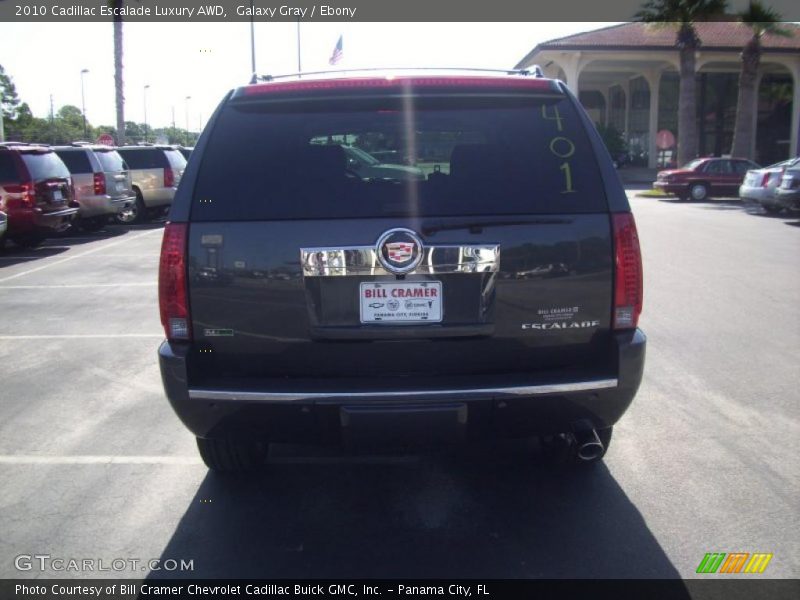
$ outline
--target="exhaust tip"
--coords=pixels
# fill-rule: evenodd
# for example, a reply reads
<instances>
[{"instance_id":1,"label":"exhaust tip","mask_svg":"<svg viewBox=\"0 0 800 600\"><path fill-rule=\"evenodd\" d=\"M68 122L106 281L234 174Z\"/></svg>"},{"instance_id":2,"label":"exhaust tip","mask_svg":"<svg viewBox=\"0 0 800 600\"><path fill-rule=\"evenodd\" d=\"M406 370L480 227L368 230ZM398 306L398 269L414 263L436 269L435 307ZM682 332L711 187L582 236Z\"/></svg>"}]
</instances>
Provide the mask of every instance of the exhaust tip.
<instances>
[{"instance_id":1,"label":"exhaust tip","mask_svg":"<svg viewBox=\"0 0 800 600\"><path fill-rule=\"evenodd\" d=\"M603 457L605 450L604 446L595 429L591 428L577 431L574 435L575 439L576 456L581 460L588 462L597 460Z\"/></svg>"}]
</instances>

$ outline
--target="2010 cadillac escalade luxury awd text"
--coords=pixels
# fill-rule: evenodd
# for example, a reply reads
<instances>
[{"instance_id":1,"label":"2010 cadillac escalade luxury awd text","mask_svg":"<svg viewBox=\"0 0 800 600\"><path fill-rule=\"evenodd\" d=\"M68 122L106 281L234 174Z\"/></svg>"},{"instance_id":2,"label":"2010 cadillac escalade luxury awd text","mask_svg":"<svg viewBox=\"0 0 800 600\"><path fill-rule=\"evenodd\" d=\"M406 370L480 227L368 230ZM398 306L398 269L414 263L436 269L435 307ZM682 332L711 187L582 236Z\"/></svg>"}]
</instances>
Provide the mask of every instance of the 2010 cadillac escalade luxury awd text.
<instances>
[{"instance_id":1,"label":"2010 cadillac escalade luxury awd text","mask_svg":"<svg viewBox=\"0 0 800 600\"><path fill-rule=\"evenodd\" d=\"M540 436L546 448L567 448L552 453L575 463L596 461L606 452L614 425L631 403L642 377L646 338L636 326L642 306L642 269L637 232L627 199L602 141L578 102L561 82L523 75L299 79L252 84L232 91L225 97L197 144L176 195L163 238L159 284L161 317L167 336L159 351L164 388L174 410L195 436L205 464L219 472L255 468L264 458L268 442L381 442L468 440L491 436ZM396 158L397 167L367 173L348 160L349 148Z\"/></svg>"}]
</instances>

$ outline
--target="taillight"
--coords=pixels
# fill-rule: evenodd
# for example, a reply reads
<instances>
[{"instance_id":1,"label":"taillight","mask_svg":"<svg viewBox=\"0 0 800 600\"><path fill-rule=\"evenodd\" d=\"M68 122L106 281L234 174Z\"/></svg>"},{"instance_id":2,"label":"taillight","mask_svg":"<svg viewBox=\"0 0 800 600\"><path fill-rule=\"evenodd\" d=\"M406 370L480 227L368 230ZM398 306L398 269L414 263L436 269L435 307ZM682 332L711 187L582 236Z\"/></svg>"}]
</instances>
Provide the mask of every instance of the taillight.
<instances>
[{"instance_id":1,"label":"taillight","mask_svg":"<svg viewBox=\"0 0 800 600\"><path fill-rule=\"evenodd\" d=\"M767 187L772 174L768 172L763 175L761 183L761 187Z\"/></svg>"},{"instance_id":2,"label":"taillight","mask_svg":"<svg viewBox=\"0 0 800 600\"><path fill-rule=\"evenodd\" d=\"M640 246L634 218L631 213L613 214L614 243L615 253L615 280L613 321L615 329L628 329L636 327L642 310L643 302L643 273Z\"/></svg>"},{"instance_id":3,"label":"taillight","mask_svg":"<svg viewBox=\"0 0 800 600\"><path fill-rule=\"evenodd\" d=\"M175 182L175 177L174 172L172 168L164 168L164 187L173 187Z\"/></svg>"},{"instance_id":4,"label":"taillight","mask_svg":"<svg viewBox=\"0 0 800 600\"><path fill-rule=\"evenodd\" d=\"M33 208L35 205L35 190L33 181L24 183L4 186L7 193L12 194L19 194L21 197L7 199L6 205L10 208Z\"/></svg>"},{"instance_id":5,"label":"taillight","mask_svg":"<svg viewBox=\"0 0 800 600\"><path fill-rule=\"evenodd\" d=\"M168 340L191 340L191 335L186 272L187 230L187 223L167 223L164 230L160 259L159 272L159 301L161 321Z\"/></svg>"},{"instance_id":6,"label":"taillight","mask_svg":"<svg viewBox=\"0 0 800 600\"><path fill-rule=\"evenodd\" d=\"M102 195L106 194L106 182L105 177L103 173L94 173L93 177L94 195Z\"/></svg>"}]
</instances>

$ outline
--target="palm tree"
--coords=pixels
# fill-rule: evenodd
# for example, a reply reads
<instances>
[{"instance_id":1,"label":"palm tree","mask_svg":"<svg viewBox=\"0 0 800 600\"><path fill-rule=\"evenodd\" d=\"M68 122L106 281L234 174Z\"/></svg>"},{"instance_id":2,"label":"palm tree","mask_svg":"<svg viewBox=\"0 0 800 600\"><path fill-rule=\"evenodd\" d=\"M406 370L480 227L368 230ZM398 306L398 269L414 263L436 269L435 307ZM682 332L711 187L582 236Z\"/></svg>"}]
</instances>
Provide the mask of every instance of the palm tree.
<instances>
[{"instance_id":1,"label":"palm tree","mask_svg":"<svg viewBox=\"0 0 800 600\"><path fill-rule=\"evenodd\" d=\"M758 0L751 0L748 9L738 14L740 21L752 30L752 36L745 46L741 55L741 66L735 128L731 152L732 156L753 158L750 155L755 135L754 116L757 109L757 97L756 80L762 52L761 40L765 35L792 36L791 32L780 27L781 16L777 11L765 6Z\"/></svg>"},{"instance_id":2,"label":"palm tree","mask_svg":"<svg viewBox=\"0 0 800 600\"><path fill-rule=\"evenodd\" d=\"M639 12L635 15L639 20L659 26L671 27L677 30L675 44L678 49L680 58L680 83L679 87L677 160L679 165L685 164L698 155L696 101L696 81L695 54L701 43L694 26L699 21L710 20L723 14L727 5L727 0L646 0Z\"/></svg>"},{"instance_id":3,"label":"palm tree","mask_svg":"<svg viewBox=\"0 0 800 600\"><path fill-rule=\"evenodd\" d=\"M125 144L124 94L123 73L123 66L122 62L123 54L123 28L122 17L115 14L113 18L114 60L114 72L115 92L117 144L121 146ZM121 9L124 4L124 0L109 0L112 7Z\"/></svg>"}]
</instances>

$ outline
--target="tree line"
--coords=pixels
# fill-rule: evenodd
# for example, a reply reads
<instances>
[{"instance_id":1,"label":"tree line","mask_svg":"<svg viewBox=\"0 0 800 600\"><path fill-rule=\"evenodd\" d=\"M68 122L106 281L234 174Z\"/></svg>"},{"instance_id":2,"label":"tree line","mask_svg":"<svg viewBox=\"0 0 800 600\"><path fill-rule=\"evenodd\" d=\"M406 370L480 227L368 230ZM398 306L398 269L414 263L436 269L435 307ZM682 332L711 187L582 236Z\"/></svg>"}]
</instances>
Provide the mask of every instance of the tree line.
<instances>
[{"instance_id":1,"label":"tree line","mask_svg":"<svg viewBox=\"0 0 800 600\"><path fill-rule=\"evenodd\" d=\"M44 118L34 117L28 104L20 99L12 79L0 64L0 92L2 99L2 110L6 140L48 144L53 145L68 144L75 141L95 141L101 134L109 134L117 141L117 127L108 125L93 125L87 120L84 132L84 116L80 108L72 105L63 105L50 116ZM196 142L197 134L178 127L155 128L131 121L124 121L125 139L127 143L153 142L166 139L169 144L180 144L192 146Z\"/></svg>"}]
</instances>

